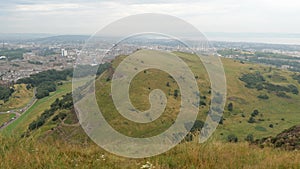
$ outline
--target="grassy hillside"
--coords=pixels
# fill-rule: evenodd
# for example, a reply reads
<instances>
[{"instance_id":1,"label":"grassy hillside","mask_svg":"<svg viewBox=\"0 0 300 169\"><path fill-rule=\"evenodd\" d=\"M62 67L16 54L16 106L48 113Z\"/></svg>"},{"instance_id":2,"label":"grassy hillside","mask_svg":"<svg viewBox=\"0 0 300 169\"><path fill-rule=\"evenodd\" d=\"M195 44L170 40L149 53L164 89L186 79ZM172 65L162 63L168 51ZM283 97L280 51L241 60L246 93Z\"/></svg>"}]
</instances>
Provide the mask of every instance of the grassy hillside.
<instances>
[{"instance_id":1,"label":"grassy hillside","mask_svg":"<svg viewBox=\"0 0 300 169\"><path fill-rule=\"evenodd\" d=\"M8 121L12 118L16 116L15 114L0 114L0 124L2 124Z\"/></svg>"},{"instance_id":2,"label":"grassy hillside","mask_svg":"<svg viewBox=\"0 0 300 169\"><path fill-rule=\"evenodd\" d=\"M148 162L156 168L166 169L171 168L245 168L299 168L300 153L296 151L287 151L266 147L262 149L258 146L249 144L243 140L249 134L253 134L255 139L276 135L282 131L300 123L299 109L297 107L300 102L300 95L285 91L284 97L278 96L278 93L266 88L271 84L285 86L292 84L299 88L299 83L293 79L294 73L251 63L243 63L229 59L222 59L225 69L227 81L227 103L225 108L223 124L219 125L211 140L203 144L198 144L197 139L191 142L184 142L167 152L158 156L142 159L127 159L116 156L101 149L88 138L79 124L73 109L58 108L52 116L48 118L45 124L39 128L31 131L27 137L20 139L20 135L26 131L30 123L35 120L59 98L71 91L71 83L65 83L49 96L39 100L20 118L1 132L0 164L4 168L122 168L140 168ZM148 137L160 133L169 127L174 121L179 110L179 106L181 99L179 90L179 96L175 98L174 91L180 89L174 80L166 73L156 69L150 69L139 73L133 80L130 87L130 98L134 106L141 110L147 110L150 106L148 99L151 90L158 88L165 92L168 101L165 111L161 117L149 124L137 124L127 120L119 114L113 104L111 96L110 80L115 69L126 56L120 56L113 61L112 68L103 73L96 81L96 91L97 101L105 118L115 129L124 134L135 137ZM209 108L210 98L210 83L206 71L198 58L191 54L174 52L186 62L194 74L199 87L201 100L198 119L204 121ZM263 89L245 87L246 83L239 79L244 75L258 73L263 77L264 81L258 84L263 85ZM238 143L227 143L227 136L234 133L238 138ZM254 110L258 110L258 115L254 115L254 123L248 122ZM232 103L232 110L227 109L228 103ZM259 98L260 95L267 95L268 99Z\"/></svg>"},{"instance_id":3,"label":"grassy hillside","mask_svg":"<svg viewBox=\"0 0 300 169\"><path fill-rule=\"evenodd\" d=\"M0 100L0 112L4 112L9 110L22 108L26 106L29 103L33 96L33 89L26 89L26 85L24 84L15 84L14 87L14 92L10 98L7 102L2 102L4 101Z\"/></svg>"},{"instance_id":4,"label":"grassy hillside","mask_svg":"<svg viewBox=\"0 0 300 169\"><path fill-rule=\"evenodd\" d=\"M23 133L23 132L27 130L29 124L39 116L45 109L49 108L51 103L55 101L56 99L61 97L67 93L71 92L72 88L71 87L71 82L67 82L62 85L57 87L59 88L55 91L56 92L51 93L49 97L47 97L40 99L31 107L25 112L18 119L1 131L2 134L7 135L19 135Z\"/></svg>"},{"instance_id":5,"label":"grassy hillside","mask_svg":"<svg viewBox=\"0 0 300 169\"><path fill-rule=\"evenodd\" d=\"M293 85L299 88L299 83L291 77L294 73L261 65L240 62L229 59L222 59L225 70L227 82L227 103L225 108L223 124L219 126L213 137L218 140L226 140L229 134L235 134L241 141L249 134L253 134L255 138L260 138L272 135L275 135L283 130L300 123L300 119L298 105L300 98L299 94L285 92L287 97L279 97L277 92L265 89L259 90L246 87L246 83L239 79L246 74L254 74L258 72L264 79L263 85L267 85L271 84L284 86ZM141 110L148 110L150 106L148 97L151 90L159 88L164 91L168 99L168 103L164 113L160 118L149 124L135 124L119 115L113 104L110 92L110 87L111 83L108 79L112 76L114 70L124 57L124 56L116 59L113 63L113 69L104 73L96 82L98 104L102 112L110 124L119 131L132 136L141 137L152 135L159 133L170 126L175 118L179 110L180 98L174 98L174 91L179 89L174 79L164 72L152 69L139 73L132 81L130 87L130 98L134 106ZM175 54L182 58L189 66L197 79L198 86L201 94L202 105L199 111L198 119L204 121L209 107L210 97L209 91L210 87L209 79L205 70L199 59L194 55L179 52L175 52ZM248 122L254 110L258 110L259 114L254 117L255 123ZM232 111L227 110L227 106L230 102L234 106ZM267 95L268 99L262 99L257 96Z\"/></svg>"}]
</instances>

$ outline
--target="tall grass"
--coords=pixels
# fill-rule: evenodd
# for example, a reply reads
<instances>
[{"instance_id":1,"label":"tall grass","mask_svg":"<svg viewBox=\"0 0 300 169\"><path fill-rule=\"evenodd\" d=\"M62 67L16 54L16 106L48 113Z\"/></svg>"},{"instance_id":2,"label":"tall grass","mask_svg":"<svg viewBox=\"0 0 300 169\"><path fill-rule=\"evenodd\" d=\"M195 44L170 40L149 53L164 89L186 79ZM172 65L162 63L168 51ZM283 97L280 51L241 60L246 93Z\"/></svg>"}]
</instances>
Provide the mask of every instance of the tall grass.
<instances>
[{"instance_id":1,"label":"tall grass","mask_svg":"<svg viewBox=\"0 0 300 169\"><path fill-rule=\"evenodd\" d=\"M157 169L161 169L176 168L180 169L185 168L205 169L218 168L257 168L261 169L268 168L300 168L300 153L296 151L290 152L277 149L265 148L264 150L254 146L249 146L248 143L230 143L210 142L205 144L191 143L184 143L180 144L173 149L161 155L149 158L141 159L128 159L109 154L94 144L71 144L58 140L37 141L36 139L32 139L0 138L1 142L0 155L0 168L74 168L103 168L107 169L112 168L139 168L148 161Z\"/></svg>"}]
</instances>

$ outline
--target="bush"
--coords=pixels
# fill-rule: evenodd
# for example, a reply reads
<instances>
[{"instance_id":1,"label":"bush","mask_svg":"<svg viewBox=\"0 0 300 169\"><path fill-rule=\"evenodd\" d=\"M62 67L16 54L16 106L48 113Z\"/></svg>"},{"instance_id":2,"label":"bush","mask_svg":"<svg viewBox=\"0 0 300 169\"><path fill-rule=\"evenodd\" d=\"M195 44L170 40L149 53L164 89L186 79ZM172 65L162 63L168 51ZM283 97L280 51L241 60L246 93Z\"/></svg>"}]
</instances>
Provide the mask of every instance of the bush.
<instances>
[{"instance_id":1,"label":"bush","mask_svg":"<svg viewBox=\"0 0 300 169\"><path fill-rule=\"evenodd\" d=\"M275 94L279 97L286 98L290 98L290 96L289 96L284 92L280 91Z\"/></svg>"},{"instance_id":2,"label":"bush","mask_svg":"<svg viewBox=\"0 0 300 169\"><path fill-rule=\"evenodd\" d=\"M254 117L251 116L248 121L248 123L255 123L255 121Z\"/></svg>"},{"instance_id":3,"label":"bush","mask_svg":"<svg viewBox=\"0 0 300 169\"><path fill-rule=\"evenodd\" d=\"M265 94L257 96L260 100L261 99L265 100L269 99L269 96Z\"/></svg>"},{"instance_id":4,"label":"bush","mask_svg":"<svg viewBox=\"0 0 300 169\"><path fill-rule=\"evenodd\" d=\"M245 139L245 141L247 141L251 143L254 141L254 138L252 134L248 134Z\"/></svg>"},{"instance_id":5,"label":"bush","mask_svg":"<svg viewBox=\"0 0 300 169\"><path fill-rule=\"evenodd\" d=\"M246 85L244 85L248 88L254 88L260 83L264 82L265 80L263 76L258 72L255 73L245 74L241 76L243 77L239 78L240 80L246 83Z\"/></svg>"},{"instance_id":6,"label":"bush","mask_svg":"<svg viewBox=\"0 0 300 169\"><path fill-rule=\"evenodd\" d=\"M52 121L57 121L58 119L63 120L66 118L67 114L62 112L59 113L59 114L53 117Z\"/></svg>"},{"instance_id":7,"label":"bush","mask_svg":"<svg viewBox=\"0 0 300 169\"><path fill-rule=\"evenodd\" d=\"M199 104L201 105L199 106L206 106L206 105L205 101L203 101L201 100Z\"/></svg>"},{"instance_id":8,"label":"bush","mask_svg":"<svg viewBox=\"0 0 300 169\"><path fill-rule=\"evenodd\" d=\"M42 126L45 122L45 120L43 119L39 119L35 121L34 121L30 124L28 128L29 130L33 130L38 128Z\"/></svg>"},{"instance_id":9,"label":"bush","mask_svg":"<svg viewBox=\"0 0 300 169\"><path fill-rule=\"evenodd\" d=\"M258 115L259 113L259 111L258 110L254 110L251 114L252 117L254 117Z\"/></svg>"},{"instance_id":10,"label":"bush","mask_svg":"<svg viewBox=\"0 0 300 169\"><path fill-rule=\"evenodd\" d=\"M174 96L176 99L179 95L179 90L175 89L174 92Z\"/></svg>"},{"instance_id":11,"label":"bush","mask_svg":"<svg viewBox=\"0 0 300 169\"><path fill-rule=\"evenodd\" d=\"M230 134L229 136L228 134L227 141L230 142L234 142L234 143L238 142L238 137L236 135L232 134Z\"/></svg>"},{"instance_id":12,"label":"bush","mask_svg":"<svg viewBox=\"0 0 300 169\"><path fill-rule=\"evenodd\" d=\"M204 124L204 122L200 120L196 120L193 124L193 122L185 123L184 125L187 131L190 127L190 129L191 132L199 131L203 128Z\"/></svg>"},{"instance_id":13,"label":"bush","mask_svg":"<svg viewBox=\"0 0 300 169\"><path fill-rule=\"evenodd\" d=\"M229 103L228 106L228 111L233 111L233 103Z\"/></svg>"}]
</instances>

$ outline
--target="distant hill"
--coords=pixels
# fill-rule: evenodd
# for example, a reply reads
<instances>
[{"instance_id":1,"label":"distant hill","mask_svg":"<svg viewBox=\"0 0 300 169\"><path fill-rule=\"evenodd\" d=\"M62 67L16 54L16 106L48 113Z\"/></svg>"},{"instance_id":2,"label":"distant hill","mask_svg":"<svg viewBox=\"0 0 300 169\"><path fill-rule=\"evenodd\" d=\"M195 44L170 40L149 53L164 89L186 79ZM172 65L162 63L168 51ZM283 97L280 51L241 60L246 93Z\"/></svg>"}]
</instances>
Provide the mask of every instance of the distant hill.
<instances>
[{"instance_id":1,"label":"distant hill","mask_svg":"<svg viewBox=\"0 0 300 169\"><path fill-rule=\"evenodd\" d=\"M44 43L52 43L50 42L56 43L77 42L84 42L91 36L85 35L60 35L56 36L52 36L48 37L38 38L34 40L35 42Z\"/></svg>"}]
</instances>

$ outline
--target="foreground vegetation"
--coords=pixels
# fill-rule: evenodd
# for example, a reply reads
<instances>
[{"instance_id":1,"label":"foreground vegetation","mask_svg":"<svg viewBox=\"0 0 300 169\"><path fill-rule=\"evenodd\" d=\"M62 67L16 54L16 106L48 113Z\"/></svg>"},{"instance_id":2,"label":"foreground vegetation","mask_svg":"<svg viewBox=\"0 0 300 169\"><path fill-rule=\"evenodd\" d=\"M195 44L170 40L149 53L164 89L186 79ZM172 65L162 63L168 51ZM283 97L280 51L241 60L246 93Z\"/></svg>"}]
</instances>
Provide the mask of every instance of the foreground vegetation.
<instances>
[{"instance_id":1,"label":"foreground vegetation","mask_svg":"<svg viewBox=\"0 0 300 169\"><path fill-rule=\"evenodd\" d=\"M121 168L127 169L140 168L148 162L157 169L167 169L172 168L177 169L188 168L192 169L233 168L261 169L268 168L276 169L277 168L299 168L300 153L295 151L291 152L268 148L261 149L254 146L250 146L246 143L230 143L210 142L205 144L189 143L184 143L177 146L173 149L165 153L155 157L142 159L128 159L115 156L104 151L94 144L82 145L76 144L72 144L58 140L54 141L44 140L40 141L30 138L19 141L13 138L7 139L0 138L1 140L0 159L1 167L6 169L15 168L88 168L116 169Z\"/></svg>"}]
</instances>

